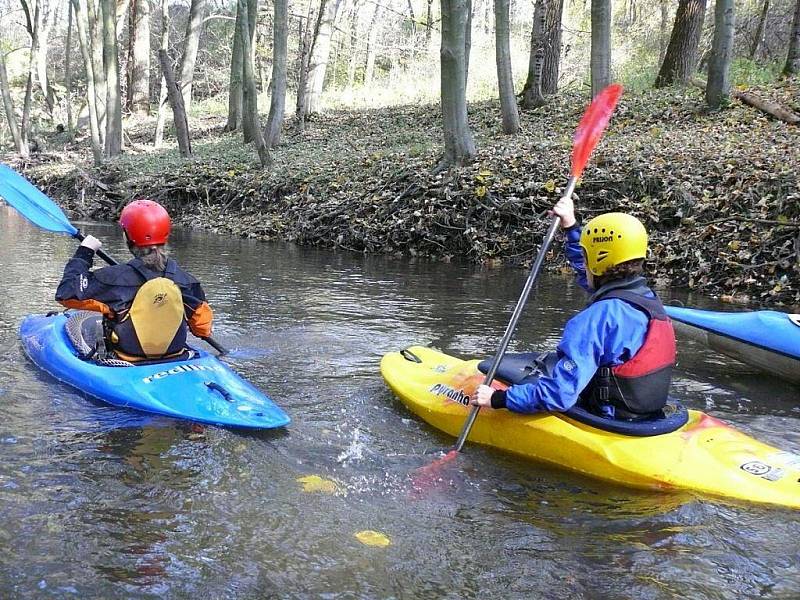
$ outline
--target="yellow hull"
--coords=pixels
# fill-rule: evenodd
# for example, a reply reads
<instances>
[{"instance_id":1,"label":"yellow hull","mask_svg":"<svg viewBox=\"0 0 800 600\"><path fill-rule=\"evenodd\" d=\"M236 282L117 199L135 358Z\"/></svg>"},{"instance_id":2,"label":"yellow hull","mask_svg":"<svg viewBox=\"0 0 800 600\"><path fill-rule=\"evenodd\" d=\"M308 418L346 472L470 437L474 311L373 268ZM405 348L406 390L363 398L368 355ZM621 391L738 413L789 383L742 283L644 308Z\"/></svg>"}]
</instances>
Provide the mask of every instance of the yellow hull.
<instances>
[{"instance_id":1,"label":"yellow hull","mask_svg":"<svg viewBox=\"0 0 800 600\"><path fill-rule=\"evenodd\" d=\"M489 445L520 455L576 471L592 477L636 488L668 490L693 490L715 496L800 508L800 455L785 452L756 440L703 412L691 410L688 423L673 433L649 437L632 437L599 430L557 413L522 415L505 410L482 409L469 435L469 441ZM425 347L410 347L409 351L422 362L414 362L398 351L385 355L381 362L381 372L388 385L410 410L435 427L454 436L459 434L469 410L465 400L483 380L484 375L477 370L478 360L464 361Z\"/></svg>"}]
</instances>

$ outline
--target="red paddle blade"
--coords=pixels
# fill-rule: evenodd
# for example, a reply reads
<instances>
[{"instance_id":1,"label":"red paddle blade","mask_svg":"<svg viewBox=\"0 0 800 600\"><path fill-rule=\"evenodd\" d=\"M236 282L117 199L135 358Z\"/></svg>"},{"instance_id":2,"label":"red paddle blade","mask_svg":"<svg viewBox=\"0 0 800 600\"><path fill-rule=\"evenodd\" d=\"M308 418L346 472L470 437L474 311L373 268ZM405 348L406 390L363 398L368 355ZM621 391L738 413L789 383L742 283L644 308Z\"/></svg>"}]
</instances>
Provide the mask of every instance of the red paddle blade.
<instances>
[{"instance_id":1,"label":"red paddle blade","mask_svg":"<svg viewBox=\"0 0 800 600\"><path fill-rule=\"evenodd\" d=\"M607 126L616 105L623 91L623 86L619 84L611 84L602 90L591 103L580 122L575 134L572 157L572 169L571 173L576 179L580 177L589 158Z\"/></svg>"},{"instance_id":2,"label":"red paddle blade","mask_svg":"<svg viewBox=\"0 0 800 600\"><path fill-rule=\"evenodd\" d=\"M428 465L420 468L415 471L412 477L412 487L414 491L418 493L436 485L441 478L444 467L458 456L458 450L450 450L447 454Z\"/></svg>"}]
</instances>

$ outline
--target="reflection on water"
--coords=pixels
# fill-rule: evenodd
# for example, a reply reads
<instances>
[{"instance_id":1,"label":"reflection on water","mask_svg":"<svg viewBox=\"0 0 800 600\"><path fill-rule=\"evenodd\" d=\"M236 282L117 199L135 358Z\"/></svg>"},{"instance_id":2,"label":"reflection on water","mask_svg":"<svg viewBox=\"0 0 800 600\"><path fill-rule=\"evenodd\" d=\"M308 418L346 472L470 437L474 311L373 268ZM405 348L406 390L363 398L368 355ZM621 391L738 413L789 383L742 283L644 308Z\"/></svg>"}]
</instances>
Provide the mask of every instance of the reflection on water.
<instances>
[{"instance_id":1,"label":"reflection on water","mask_svg":"<svg viewBox=\"0 0 800 600\"><path fill-rule=\"evenodd\" d=\"M36 370L21 353L16 330L23 315L55 309L51 296L74 241L33 229L11 210L0 207L0 281L6 294L0 312L0 511L0 597L207 598L323 597L330 598L539 598L794 598L800 588L800 515L792 511L711 501L688 494L667 495L622 489L470 444L428 494L414 494L410 476L453 442L409 414L384 386L377 369L381 355L413 343L431 344L461 356L490 355L497 343L526 276L523 271L375 257L258 243L187 231L176 231L173 250L181 263L202 280L217 315L216 336L233 351L227 362L272 395L294 419L287 431L253 434L206 428L110 407L83 397ZM798 390L687 342L682 344L674 393L689 406L706 410L769 442L800 453ZM511 351L555 344L565 319L581 306L583 297L568 278L546 277L538 284ZM112 256L127 258L113 226L91 225L86 228L105 240ZM366 529L384 533L392 542L387 548L364 545L354 535ZM313 474L334 484L307 491L298 479Z\"/></svg>"}]
</instances>

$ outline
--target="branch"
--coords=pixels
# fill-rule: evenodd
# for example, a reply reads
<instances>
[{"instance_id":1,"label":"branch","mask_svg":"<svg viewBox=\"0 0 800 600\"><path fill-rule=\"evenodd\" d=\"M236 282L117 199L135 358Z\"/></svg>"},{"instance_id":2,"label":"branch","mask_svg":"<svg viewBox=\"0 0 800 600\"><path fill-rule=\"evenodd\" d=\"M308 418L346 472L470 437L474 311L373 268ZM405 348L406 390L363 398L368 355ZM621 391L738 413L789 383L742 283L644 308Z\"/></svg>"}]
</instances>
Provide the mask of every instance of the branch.
<instances>
[{"instance_id":1,"label":"branch","mask_svg":"<svg viewBox=\"0 0 800 600\"><path fill-rule=\"evenodd\" d=\"M235 21L235 17L234 17L227 15L210 15L206 17L205 17L203 21L203 25L204 24L209 21L215 19L219 19Z\"/></svg>"}]
</instances>

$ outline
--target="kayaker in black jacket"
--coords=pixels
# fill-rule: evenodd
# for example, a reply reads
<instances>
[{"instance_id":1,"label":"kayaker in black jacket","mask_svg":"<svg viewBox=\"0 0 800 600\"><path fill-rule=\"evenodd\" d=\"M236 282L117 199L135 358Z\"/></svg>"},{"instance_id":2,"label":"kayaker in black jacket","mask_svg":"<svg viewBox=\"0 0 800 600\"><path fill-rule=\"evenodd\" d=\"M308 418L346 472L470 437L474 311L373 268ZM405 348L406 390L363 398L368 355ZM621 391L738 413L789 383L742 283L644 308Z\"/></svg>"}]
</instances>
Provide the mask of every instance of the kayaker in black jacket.
<instances>
[{"instance_id":1,"label":"kayaker in black jacket","mask_svg":"<svg viewBox=\"0 0 800 600\"><path fill-rule=\"evenodd\" d=\"M199 281L179 267L173 259L167 257L166 245L171 228L171 221L166 209L152 200L135 200L124 207L119 220L129 249L135 258L127 263L91 270L95 252L101 247L101 242L92 236L87 236L65 268L64 274L56 292L56 300L68 308L95 311L103 313L106 344L119 358L131 361L176 358L182 356L185 350L187 327L198 337L208 337L211 333L213 315Z\"/></svg>"},{"instance_id":2,"label":"kayaker in black jacket","mask_svg":"<svg viewBox=\"0 0 800 600\"><path fill-rule=\"evenodd\" d=\"M577 403L600 415L612 418L635 420L657 416L666 403L675 359L675 339L672 326L657 295L649 288L643 274L643 264L647 250L647 231L635 217L622 213L607 213L594 218L582 229L576 221L572 199L562 198L553 209L565 233L567 257L576 274L578 284L591 294L588 305L567 323L557 350L542 358L537 382L511 386L503 391L482 384L471 399L473 404L525 413L568 410Z\"/></svg>"}]
</instances>

